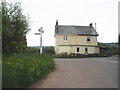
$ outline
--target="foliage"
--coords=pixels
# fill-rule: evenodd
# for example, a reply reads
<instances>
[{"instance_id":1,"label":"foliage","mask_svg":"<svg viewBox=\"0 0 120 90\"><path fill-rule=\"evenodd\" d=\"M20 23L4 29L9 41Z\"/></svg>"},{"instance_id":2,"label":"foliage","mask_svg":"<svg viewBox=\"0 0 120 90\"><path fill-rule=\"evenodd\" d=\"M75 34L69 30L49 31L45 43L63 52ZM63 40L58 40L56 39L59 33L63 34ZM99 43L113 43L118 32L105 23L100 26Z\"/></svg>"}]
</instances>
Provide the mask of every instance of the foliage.
<instances>
[{"instance_id":1,"label":"foliage","mask_svg":"<svg viewBox=\"0 0 120 90\"><path fill-rule=\"evenodd\" d=\"M2 74L2 82L3 88L25 88L29 86L39 80L43 78L50 72L55 68L55 63L52 57L48 55L41 55L37 52L35 51L39 49L35 49L28 47L27 48L26 35L29 30L30 30L29 25L29 17L23 14L22 10L21 5L19 2L13 3L8 3L4 0L2 2L2 46L3 56L2 61L3 59L2 66L3 71Z\"/></svg>"},{"instance_id":2,"label":"foliage","mask_svg":"<svg viewBox=\"0 0 120 90\"><path fill-rule=\"evenodd\" d=\"M118 54L118 50L119 52L118 47L118 43L99 43L99 47L104 47L102 46L106 47L106 50L102 50L104 51L100 50L100 54L110 55L114 55Z\"/></svg>"},{"instance_id":3,"label":"foliage","mask_svg":"<svg viewBox=\"0 0 120 90\"><path fill-rule=\"evenodd\" d=\"M33 54L39 54L40 53L39 48L29 47L27 47L24 52L24 53Z\"/></svg>"},{"instance_id":4,"label":"foliage","mask_svg":"<svg viewBox=\"0 0 120 90\"><path fill-rule=\"evenodd\" d=\"M41 51L45 54L51 55L51 57L54 53L55 55L54 48L53 46L43 46L42 50L44 51ZM28 47L26 48L25 53L40 53L40 47L38 46L34 47Z\"/></svg>"},{"instance_id":5,"label":"foliage","mask_svg":"<svg viewBox=\"0 0 120 90\"><path fill-rule=\"evenodd\" d=\"M54 56L54 57L59 58L68 58L69 56L70 55L66 52L63 52L59 54Z\"/></svg>"},{"instance_id":6,"label":"foliage","mask_svg":"<svg viewBox=\"0 0 120 90\"><path fill-rule=\"evenodd\" d=\"M2 62L3 70L2 77L3 83L2 81L3 88L25 88L29 86L34 83L43 78L50 72L55 68L55 63L52 57L48 55L31 54L16 54L12 55L4 55L3 58L3 64Z\"/></svg>"},{"instance_id":7,"label":"foliage","mask_svg":"<svg viewBox=\"0 0 120 90\"><path fill-rule=\"evenodd\" d=\"M49 54L50 55L55 54L54 47L52 46L46 46L48 47L43 47L43 53Z\"/></svg>"},{"instance_id":8,"label":"foliage","mask_svg":"<svg viewBox=\"0 0 120 90\"><path fill-rule=\"evenodd\" d=\"M21 6L21 4L19 2L15 3L8 3L4 0L2 2L2 42L3 46L2 47L4 55L6 53L20 52L25 50L27 44L26 39L26 33L30 30L29 25L29 20L28 16L25 16L22 11Z\"/></svg>"},{"instance_id":9,"label":"foliage","mask_svg":"<svg viewBox=\"0 0 120 90\"><path fill-rule=\"evenodd\" d=\"M86 54L78 54L72 53L68 54L67 52L63 52L65 53L60 53L60 54L53 56L56 58L82 58L95 57L104 57L111 56L108 54L101 54L103 53L97 54L90 54L84 55Z\"/></svg>"}]
</instances>

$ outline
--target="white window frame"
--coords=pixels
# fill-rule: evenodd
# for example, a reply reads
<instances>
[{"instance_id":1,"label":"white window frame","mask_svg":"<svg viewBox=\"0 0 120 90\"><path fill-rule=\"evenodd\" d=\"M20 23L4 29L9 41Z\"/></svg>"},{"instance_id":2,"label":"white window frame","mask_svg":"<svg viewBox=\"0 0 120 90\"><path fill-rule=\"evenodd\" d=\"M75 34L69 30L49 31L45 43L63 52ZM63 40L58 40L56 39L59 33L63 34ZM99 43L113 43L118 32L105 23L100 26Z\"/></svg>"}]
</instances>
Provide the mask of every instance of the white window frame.
<instances>
[{"instance_id":1,"label":"white window frame","mask_svg":"<svg viewBox=\"0 0 120 90\"><path fill-rule=\"evenodd\" d=\"M65 35L63 38L64 40L64 42L68 42L68 36Z\"/></svg>"}]
</instances>

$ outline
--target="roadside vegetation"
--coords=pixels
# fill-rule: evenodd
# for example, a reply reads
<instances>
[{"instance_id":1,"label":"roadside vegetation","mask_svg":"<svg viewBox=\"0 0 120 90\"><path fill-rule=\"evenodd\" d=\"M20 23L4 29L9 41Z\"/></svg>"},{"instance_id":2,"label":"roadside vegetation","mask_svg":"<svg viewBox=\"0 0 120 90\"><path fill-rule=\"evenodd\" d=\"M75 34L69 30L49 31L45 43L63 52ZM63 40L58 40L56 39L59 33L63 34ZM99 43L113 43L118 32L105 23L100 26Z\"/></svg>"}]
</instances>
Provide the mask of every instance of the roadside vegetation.
<instances>
[{"instance_id":1,"label":"roadside vegetation","mask_svg":"<svg viewBox=\"0 0 120 90\"><path fill-rule=\"evenodd\" d=\"M54 53L55 55L54 47L52 46L43 46L43 52L52 56ZM31 47L27 47L29 48L25 51L31 52L38 53L40 52L39 49L40 51L40 46L35 46Z\"/></svg>"},{"instance_id":2,"label":"roadside vegetation","mask_svg":"<svg viewBox=\"0 0 120 90\"><path fill-rule=\"evenodd\" d=\"M2 77L3 81L3 88L24 88L28 87L33 84L39 80L40 80L46 77L48 74L49 73L55 68L55 64L52 57L48 55L32 54L11 54L13 55L3 56L3 61L2 66L3 64L3 70L2 74L3 78Z\"/></svg>"},{"instance_id":3,"label":"roadside vegetation","mask_svg":"<svg viewBox=\"0 0 120 90\"><path fill-rule=\"evenodd\" d=\"M119 50L118 47L118 42L116 43L100 43L98 44L100 48L100 54L105 55L107 56L118 55ZM104 47L104 48L103 49L103 47Z\"/></svg>"},{"instance_id":4,"label":"roadside vegetation","mask_svg":"<svg viewBox=\"0 0 120 90\"><path fill-rule=\"evenodd\" d=\"M40 80L46 77L48 74L49 73L54 70L55 66L55 63L52 56L45 54L40 55L39 52L33 52L37 50L34 49L29 47L27 47L26 35L28 31L30 31L30 25L29 17L23 14L21 6L21 3L18 2L14 3L8 3L4 0L2 2L2 88L26 88L30 86L39 80Z\"/></svg>"}]
</instances>

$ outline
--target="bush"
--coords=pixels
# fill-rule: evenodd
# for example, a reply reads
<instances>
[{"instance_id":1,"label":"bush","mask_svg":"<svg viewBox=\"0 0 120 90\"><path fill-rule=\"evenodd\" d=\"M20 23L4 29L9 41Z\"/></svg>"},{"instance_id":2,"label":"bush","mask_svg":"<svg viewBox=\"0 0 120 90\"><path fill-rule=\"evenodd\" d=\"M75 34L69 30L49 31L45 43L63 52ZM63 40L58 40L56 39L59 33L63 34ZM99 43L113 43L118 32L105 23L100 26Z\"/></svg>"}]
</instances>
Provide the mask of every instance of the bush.
<instances>
[{"instance_id":1,"label":"bush","mask_svg":"<svg viewBox=\"0 0 120 90\"><path fill-rule=\"evenodd\" d=\"M112 55L107 53L93 54L86 54L88 55L82 54L77 54L73 53L67 54L67 52L66 52L59 54L54 57L57 58L82 58L95 57L107 57Z\"/></svg>"},{"instance_id":2,"label":"bush","mask_svg":"<svg viewBox=\"0 0 120 90\"><path fill-rule=\"evenodd\" d=\"M119 53L118 46L120 44L116 43L99 43L100 50L100 54L109 56L113 55L117 55ZM103 48L104 47L106 48Z\"/></svg>"},{"instance_id":3,"label":"bush","mask_svg":"<svg viewBox=\"0 0 120 90\"><path fill-rule=\"evenodd\" d=\"M41 80L43 78L50 72L55 68L55 63L52 57L47 55L31 54L32 55L24 54L15 54L13 55L3 56L3 64L2 62L3 69L2 82L3 88L25 88L31 85L39 80Z\"/></svg>"},{"instance_id":4,"label":"bush","mask_svg":"<svg viewBox=\"0 0 120 90\"><path fill-rule=\"evenodd\" d=\"M63 52L59 54L54 56L54 57L59 58L68 58L69 56L67 52Z\"/></svg>"},{"instance_id":5,"label":"bush","mask_svg":"<svg viewBox=\"0 0 120 90\"><path fill-rule=\"evenodd\" d=\"M54 47L52 46L45 46L47 47L43 47L43 53L45 53L51 55L55 54Z\"/></svg>"}]
</instances>

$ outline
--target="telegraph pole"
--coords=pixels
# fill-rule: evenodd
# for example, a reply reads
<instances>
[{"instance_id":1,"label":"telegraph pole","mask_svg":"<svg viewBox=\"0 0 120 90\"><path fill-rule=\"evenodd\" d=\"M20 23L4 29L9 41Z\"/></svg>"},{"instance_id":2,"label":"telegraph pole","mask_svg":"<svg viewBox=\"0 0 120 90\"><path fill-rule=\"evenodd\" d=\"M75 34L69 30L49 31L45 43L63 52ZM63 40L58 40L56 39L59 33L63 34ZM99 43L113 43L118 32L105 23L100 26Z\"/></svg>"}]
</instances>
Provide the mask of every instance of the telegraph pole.
<instances>
[{"instance_id":1,"label":"telegraph pole","mask_svg":"<svg viewBox=\"0 0 120 90\"><path fill-rule=\"evenodd\" d=\"M40 54L42 54L42 33L44 33L43 29L42 31L43 28L41 27L38 31L41 33L35 33L35 35L40 35Z\"/></svg>"}]
</instances>

